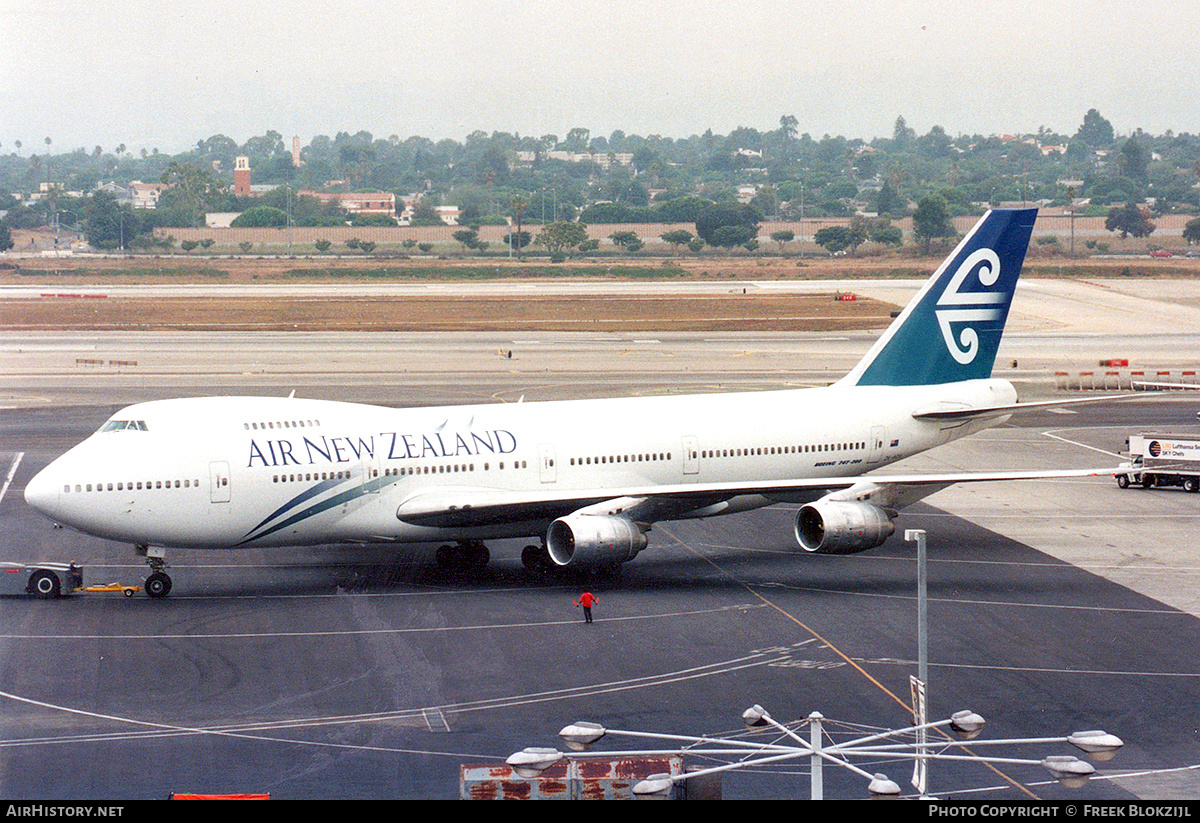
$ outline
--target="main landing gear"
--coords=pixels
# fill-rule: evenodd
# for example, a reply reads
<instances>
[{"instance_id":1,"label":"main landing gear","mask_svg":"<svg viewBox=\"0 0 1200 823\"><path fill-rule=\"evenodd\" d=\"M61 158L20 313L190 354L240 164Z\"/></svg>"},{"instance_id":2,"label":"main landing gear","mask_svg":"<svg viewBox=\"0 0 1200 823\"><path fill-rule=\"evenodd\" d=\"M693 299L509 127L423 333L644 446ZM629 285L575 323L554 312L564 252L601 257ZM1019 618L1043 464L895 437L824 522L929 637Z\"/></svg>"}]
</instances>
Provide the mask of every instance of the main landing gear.
<instances>
[{"instance_id":1,"label":"main landing gear","mask_svg":"<svg viewBox=\"0 0 1200 823\"><path fill-rule=\"evenodd\" d=\"M446 544L439 547L435 555L438 566L444 569L473 570L479 570L485 567L490 560L490 553L483 541L475 540L468 540L455 544Z\"/></svg>"},{"instance_id":2,"label":"main landing gear","mask_svg":"<svg viewBox=\"0 0 1200 823\"><path fill-rule=\"evenodd\" d=\"M550 557L545 541L540 545L527 545L522 551L521 557L522 563L527 572L538 575L546 575L558 568Z\"/></svg>"},{"instance_id":3,"label":"main landing gear","mask_svg":"<svg viewBox=\"0 0 1200 823\"><path fill-rule=\"evenodd\" d=\"M172 585L171 577L166 573L165 550L161 548L138 545L135 549L136 554L145 558L147 563L151 570L144 583L144 589L149 597L156 599L163 598L170 592Z\"/></svg>"}]
</instances>

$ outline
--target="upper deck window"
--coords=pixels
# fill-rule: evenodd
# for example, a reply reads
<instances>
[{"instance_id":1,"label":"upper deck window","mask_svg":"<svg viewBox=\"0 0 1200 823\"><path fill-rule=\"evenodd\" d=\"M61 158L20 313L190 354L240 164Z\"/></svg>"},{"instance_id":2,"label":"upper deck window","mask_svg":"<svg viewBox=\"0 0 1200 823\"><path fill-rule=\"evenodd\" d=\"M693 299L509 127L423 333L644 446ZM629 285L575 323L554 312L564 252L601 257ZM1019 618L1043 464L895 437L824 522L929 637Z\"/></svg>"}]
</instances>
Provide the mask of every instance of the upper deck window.
<instances>
[{"instance_id":1,"label":"upper deck window","mask_svg":"<svg viewBox=\"0 0 1200 823\"><path fill-rule=\"evenodd\" d=\"M110 420L101 427L100 432L125 431L148 431L145 421L137 420L128 421L122 420Z\"/></svg>"}]
</instances>

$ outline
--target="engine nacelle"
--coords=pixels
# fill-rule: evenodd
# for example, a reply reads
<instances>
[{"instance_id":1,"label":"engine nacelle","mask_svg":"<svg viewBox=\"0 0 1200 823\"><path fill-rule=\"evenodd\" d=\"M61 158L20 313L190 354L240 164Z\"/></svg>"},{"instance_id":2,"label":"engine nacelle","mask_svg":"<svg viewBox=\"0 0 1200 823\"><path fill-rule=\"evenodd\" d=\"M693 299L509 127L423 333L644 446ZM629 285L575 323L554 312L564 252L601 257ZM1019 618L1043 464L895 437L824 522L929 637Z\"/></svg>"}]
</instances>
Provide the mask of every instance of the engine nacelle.
<instances>
[{"instance_id":1,"label":"engine nacelle","mask_svg":"<svg viewBox=\"0 0 1200 823\"><path fill-rule=\"evenodd\" d=\"M802 507L796 516L795 535L798 542L805 551L816 553L843 554L852 554L879 546L896 530L892 518L894 513L868 503L822 499Z\"/></svg>"},{"instance_id":2,"label":"engine nacelle","mask_svg":"<svg viewBox=\"0 0 1200 823\"><path fill-rule=\"evenodd\" d=\"M576 513L553 521L548 529L547 546L551 559L559 566L581 567L625 562L634 558L639 551L646 547L648 540L645 534L637 524L625 518L603 515L580 514Z\"/></svg>"}]
</instances>

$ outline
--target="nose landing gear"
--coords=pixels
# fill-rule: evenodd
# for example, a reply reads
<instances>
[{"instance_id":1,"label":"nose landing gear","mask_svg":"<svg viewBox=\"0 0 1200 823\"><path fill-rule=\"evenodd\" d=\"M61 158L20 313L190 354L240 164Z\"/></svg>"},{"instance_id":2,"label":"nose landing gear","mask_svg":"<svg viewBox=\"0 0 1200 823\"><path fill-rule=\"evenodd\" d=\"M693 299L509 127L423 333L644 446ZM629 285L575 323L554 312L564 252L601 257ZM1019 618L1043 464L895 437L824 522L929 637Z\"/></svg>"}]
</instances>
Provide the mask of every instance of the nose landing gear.
<instances>
[{"instance_id":1,"label":"nose landing gear","mask_svg":"<svg viewBox=\"0 0 1200 823\"><path fill-rule=\"evenodd\" d=\"M161 548L138 545L135 549L136 554L145 558L151 572L145 580L144 589L149 597L156 599L163 598L171 591L172 581L170 577L165 571L167 565L165 561L165 550Z\"/></svg>"}]
</instances>

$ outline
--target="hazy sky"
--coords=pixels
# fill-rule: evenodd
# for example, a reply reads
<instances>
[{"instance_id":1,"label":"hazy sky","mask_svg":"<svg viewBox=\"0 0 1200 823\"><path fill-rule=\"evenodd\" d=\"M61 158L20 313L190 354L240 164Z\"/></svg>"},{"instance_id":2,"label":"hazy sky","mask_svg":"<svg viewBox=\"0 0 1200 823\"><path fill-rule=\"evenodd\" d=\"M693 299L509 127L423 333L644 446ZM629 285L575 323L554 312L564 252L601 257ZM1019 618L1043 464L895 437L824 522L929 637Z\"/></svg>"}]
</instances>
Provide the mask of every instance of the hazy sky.
<instances>
[{"instance_id":1,"label":"hazy sky","mask_svg":"<svg viewBox=\"0 0 1200 823\"><path fill-rule=\"evenodd\" d=\"M1200 0L1156 2L1040 0L892 0L888 2L733 0L490 2L457 0L0 0L0 152L42 150L49 135L54 152L95 145L180 151L217 132L241 141L273 129L290 138L366 130L378 137L419 135L460 140L473 130L565 135L571 127L675 137L746 126L775 129L782 114L796 115L801 132L865 137L889 136L899 114L920 134L937 124L950 133L1034 132L1041 126L1072 134L1094 106L1121 132L1200 132Z\"/></svg>"}]
</instances>

